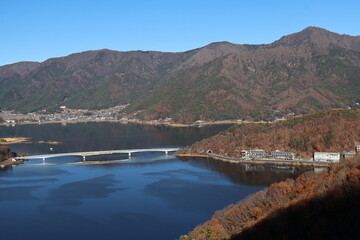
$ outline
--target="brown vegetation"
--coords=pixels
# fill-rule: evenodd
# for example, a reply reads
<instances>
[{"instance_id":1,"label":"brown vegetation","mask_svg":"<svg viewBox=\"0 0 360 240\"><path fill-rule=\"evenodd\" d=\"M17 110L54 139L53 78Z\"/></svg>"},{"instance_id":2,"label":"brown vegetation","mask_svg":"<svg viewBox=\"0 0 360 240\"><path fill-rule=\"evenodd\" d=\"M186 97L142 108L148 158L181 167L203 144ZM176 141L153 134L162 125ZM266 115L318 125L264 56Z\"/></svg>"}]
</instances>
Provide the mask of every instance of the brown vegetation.
<instances>
[{"instance_id":1,"label":"brown vegetation","mask_svg":"<svg viewBox=\"0 0 360 240\"><path fill-rule=\"evenodd\" d=\"M59 141L38 141L38 143L42 144L57 145L63 143Z\"/></svg>"},{"instance_id":2,"label":"brown vegetation","mask_svg":"<svg viewBox=\"0 0 360 240\"><path fill-rule=\"evenodd\" d=\"M8 159L16 156L16 153L10 151L12 150L7 146L1 145L0 145L0 162L1 162Z\"/></svg>"},{"instance_id":3,"label":"brown vegetation","mask_svg":"<svg viewBox=\"0 0 360 240\"><path fill-rule=\"evenodd\" d=\"M30 138L26 137L9 137L5 138L0 138L0 143L9 144L26 143L30 143Z\"/></svg>"},{"instance_id":4,"label":"brown vegetation","mask_svg":"<svg viewBox=\"0 0 360 240\"><path fill-rule=\"evenodd\" d=\"M254 123L235 125L226 131L212 137L196 143L189 147L179 150L177 154L198 155L206 155L206 150L211 150L216 154L232 157L239 157L242 149L263 149L269 152L273 150L291 151L296 152L297 156L310 157L314 151L333 151L338 152L354 150L356 142L360 142L360 110L355 111L347 110L330 110L295 118L280 122L274 123L264 123L258 124Z\"/></svg>"}]
</instances>

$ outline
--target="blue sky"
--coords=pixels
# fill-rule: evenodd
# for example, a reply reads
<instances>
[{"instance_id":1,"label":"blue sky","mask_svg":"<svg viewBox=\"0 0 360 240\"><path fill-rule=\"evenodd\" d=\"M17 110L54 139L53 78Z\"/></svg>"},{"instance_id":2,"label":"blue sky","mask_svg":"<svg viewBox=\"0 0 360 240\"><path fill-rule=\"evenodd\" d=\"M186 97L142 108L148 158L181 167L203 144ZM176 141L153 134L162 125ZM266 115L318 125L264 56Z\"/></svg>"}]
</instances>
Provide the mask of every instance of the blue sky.
<instances>
[{"instance_id":1,"label":"blue sky","mask_svg":"<svg viewBox=\"0 0 360 240\"><path fill-rule=\"evenodd\" d=\"M168 0L123 0L11 0L0 0L0 65L21 61L43 61L48 58L64 56L76 52L106 48L121 51L135 50L184 51L203 46L215 41L227 41L240 44L245 43L254 44L269 43L285 35L299 31L309 26L315 26L325 28L331 31L352 35L360 35L360 0L344 0L340 1L306 0L298 1L286 0L254 0L250 1L234 0L180 0L176 1Z\"/></svg>"}]
</instances>

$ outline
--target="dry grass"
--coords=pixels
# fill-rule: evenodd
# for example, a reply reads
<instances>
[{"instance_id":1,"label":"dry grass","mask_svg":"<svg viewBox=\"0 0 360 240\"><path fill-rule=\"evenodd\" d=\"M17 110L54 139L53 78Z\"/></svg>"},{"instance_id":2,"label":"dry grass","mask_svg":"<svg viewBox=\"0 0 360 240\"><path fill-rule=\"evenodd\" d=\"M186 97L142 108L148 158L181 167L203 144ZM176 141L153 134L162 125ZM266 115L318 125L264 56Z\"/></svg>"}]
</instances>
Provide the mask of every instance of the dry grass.
<instances>
[{"instance_id":1,"label":"dry grass","mask_svg":"<svg viewBox=\"0 0 360 240\"><path fill-rule=\"evenodd\" d=\"M24 137L10 137L6 138L0 138L0 143L9 144L27 143L31 143L30 138Z\"/></svg>"}]
</instances>

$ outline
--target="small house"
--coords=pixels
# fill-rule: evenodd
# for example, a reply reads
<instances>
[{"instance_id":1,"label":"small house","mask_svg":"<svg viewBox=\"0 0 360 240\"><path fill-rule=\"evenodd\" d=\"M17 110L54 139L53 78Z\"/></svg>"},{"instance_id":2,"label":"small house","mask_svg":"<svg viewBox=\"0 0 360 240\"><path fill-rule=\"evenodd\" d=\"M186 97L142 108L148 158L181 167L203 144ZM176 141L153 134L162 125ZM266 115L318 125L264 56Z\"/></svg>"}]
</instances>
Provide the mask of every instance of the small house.
<instances>
[{"instance_id":1,"label":"small house","mask_svg":"<svg viewBox=\"0 0 360 240\"><path fill-rule=\"evenodd\" d=\"M355 150L356 148L356 152L360 152L360 145L356 145Z\"/></svg>"}]
</instances>

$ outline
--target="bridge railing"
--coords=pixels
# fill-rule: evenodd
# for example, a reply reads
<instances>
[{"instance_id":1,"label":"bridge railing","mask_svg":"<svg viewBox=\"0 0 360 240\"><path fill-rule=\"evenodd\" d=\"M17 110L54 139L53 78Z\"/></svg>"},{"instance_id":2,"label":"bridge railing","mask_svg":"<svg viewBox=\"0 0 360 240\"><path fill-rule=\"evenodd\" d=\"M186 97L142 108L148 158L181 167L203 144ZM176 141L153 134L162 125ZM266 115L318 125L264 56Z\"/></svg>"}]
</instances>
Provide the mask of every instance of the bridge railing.
<instances>
[{"instance_id":1,"label":"bridge railing","mask_svg":"<svg viewBox=\"0 0 360 240\"><path fill-rule=\"evenodd\" d=\"M130 158L132 153L147 152L163 152L166 154L177 151L180 148L153 148L151 149L130 149L114 150L98 151L78 152L63 153L51 154L47 154L17 157L14 159L41 159L45 160L47 158L57 157L68 156L81 156L85 159L86 156L97 156L101 155L118 154L122 154L120 153L128 154Z\"/></svg>"}]
</instances>

